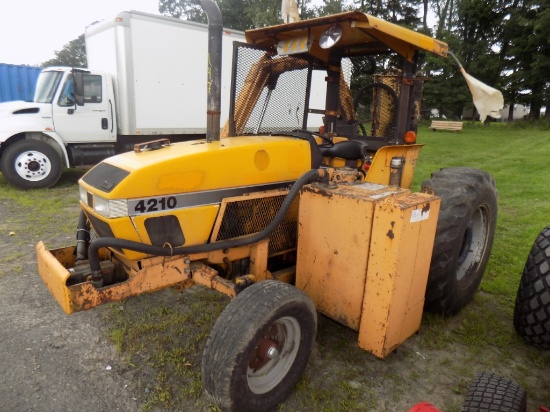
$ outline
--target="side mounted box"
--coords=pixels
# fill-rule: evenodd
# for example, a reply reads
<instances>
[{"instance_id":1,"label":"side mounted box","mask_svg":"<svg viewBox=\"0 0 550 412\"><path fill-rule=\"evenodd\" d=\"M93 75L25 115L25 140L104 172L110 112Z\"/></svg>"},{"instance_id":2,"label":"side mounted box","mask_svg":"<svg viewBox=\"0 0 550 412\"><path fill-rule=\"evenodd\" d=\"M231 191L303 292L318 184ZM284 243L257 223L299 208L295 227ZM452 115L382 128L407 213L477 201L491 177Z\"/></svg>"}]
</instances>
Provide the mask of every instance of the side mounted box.
<instances>
[{"instance_id":1,"label":"side mounted box","mask_svg":"<svg viewBox=\"0 0 550 412\"><path fill-rule=\"evenodd\" d=\"M359 332L359 346L381 358L385 357L405 340L419 329L422 316L424 298L440 203L440 199L434 196L373 184L366 184L343 186L333 189L306 186L302 191L300 200L296 286L304 290L312 298L319 312Z\"/></svg>"}]
</instances>

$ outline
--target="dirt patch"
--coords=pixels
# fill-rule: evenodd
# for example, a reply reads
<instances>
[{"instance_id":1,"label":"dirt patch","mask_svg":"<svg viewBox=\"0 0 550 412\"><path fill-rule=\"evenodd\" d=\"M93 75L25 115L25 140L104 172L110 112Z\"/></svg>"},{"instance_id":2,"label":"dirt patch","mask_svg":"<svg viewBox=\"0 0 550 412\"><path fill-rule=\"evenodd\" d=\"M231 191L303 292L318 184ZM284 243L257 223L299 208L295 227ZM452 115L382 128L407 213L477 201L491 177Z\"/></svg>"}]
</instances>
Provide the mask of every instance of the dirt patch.
<instances>
[{"instance_id":1,"label":"dirt patch","mask_svg":"<svg viewBox=\"0 0 550 412\"><path fill-rule=\"evenodd\" d=\"M70 174L69 179L49 191L36 192L37 201L23 204L16 197L0 196L0 315L2 322L0 337L0 411L121 411L160 410L207 411L216 410L203 393L200 384L200 358L208 333L228 299L198 286L183 292L170 289L68 316L64 314L38 277L34 247L38 239L44 239L49 248L72 244L78 214L76 177ZM447 319L425 314L420 331L383 361L357 348L357 333L320 315L316 344L305 374L288 400L279 407L283 411L406 411L419 401L429 401L445 411L459 411L471 380L476 372L489 371L514 379L529 391L528 411L533 411L543 404L549 404L550 353L537 350L523 343L513 331L511 307L496 296L478 292L473 303L457 316ZM38 201L38 197L50 196L59 205L50 210ZM0 179L0 191L6 184Z\"/></svg>"}]
</instances>

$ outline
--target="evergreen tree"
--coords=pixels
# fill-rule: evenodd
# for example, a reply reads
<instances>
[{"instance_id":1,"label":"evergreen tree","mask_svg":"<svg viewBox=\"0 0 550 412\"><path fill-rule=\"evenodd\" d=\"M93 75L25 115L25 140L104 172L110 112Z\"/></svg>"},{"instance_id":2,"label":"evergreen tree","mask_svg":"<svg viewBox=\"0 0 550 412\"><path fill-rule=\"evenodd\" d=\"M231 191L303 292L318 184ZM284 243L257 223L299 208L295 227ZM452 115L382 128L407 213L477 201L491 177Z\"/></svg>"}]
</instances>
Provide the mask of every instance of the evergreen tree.
<instances>
[{"instance_id":1,"label":"evergreen tree","mask_svg":"<svg viewBox=\"0 0 550 412\"><path fill-rule=\"evenodd\" d=\"M62 66L82 68L87 68L87 63L84 33L77 38L63 46L62 50L55 52L55 57L42 63L40 67L57 66Z\"/></svg>"}]
</instances>

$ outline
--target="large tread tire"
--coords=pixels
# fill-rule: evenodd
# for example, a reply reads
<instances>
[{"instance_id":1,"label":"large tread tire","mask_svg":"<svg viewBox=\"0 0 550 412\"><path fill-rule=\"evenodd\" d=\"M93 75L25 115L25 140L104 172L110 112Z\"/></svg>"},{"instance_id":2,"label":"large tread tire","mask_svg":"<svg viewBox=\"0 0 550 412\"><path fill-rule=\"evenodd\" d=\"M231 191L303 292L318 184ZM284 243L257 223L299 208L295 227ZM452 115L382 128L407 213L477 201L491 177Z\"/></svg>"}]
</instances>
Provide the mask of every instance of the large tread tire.
<instances>
[{"instance_id":1,"label":"large tread tire","mask_svg":"<svg viewBox=\"0 0 550 412\"><path fill-rule=\"evenodd\" d=\"M480 283L488 261L494 237L497 217L497 193L494 180L488 173L475 169L458 167L456 168L446 168L432 174L432 178L422 183L422 190L441 197L441 206L437 226L429 274L424 307L426 311L450 316L456 314L470 302Z\"/></svg>"},{"instance_id":2,"label":"large tread tire","mask_svg":"<svg viewBox=\"0 0 550 412\"><path fill-rule=\"evenodd\" d=\"M7 180L13 185L22 189L48 188L53 186L59 179L63 171L62 161L56 150L48 144L39 140L21 140L9 145L3 152L0 161L0 169Z\"/></svg>"},{"instance_id":3,"label":"large tread tire","mask_svg":"<svg viewBox=\"0 0 550 412\"><path fill-rule=\"evenodd\" d=\"M514 326L518 334L533 346L543 349L550 349L550 226L542 230L536 239L528 256L521 279L516 298L514 313Z\"/></svg>"},{"instance_id":4,"label":"large tread tire","mask_svg":"<svg viewBox=\"0 0 550 412\"><path fill-rule=\"evenodd\" d=\"M244 412L249 411L268 411L287 398L300 378L307 364L315 338L317 323L317 316L314 304L304 292L288 284L270 280L257 283L245 289L226 307L218 319L208 339L204 350L202 364L202 380L205 391L223 410Z\"/></svg>"},{"instance_id":5,"label":"large tread tire","mask_svg":"<svg viewBox=\"0 0 550 412\"><path fill-rule=\"evenodd\" d=\"M524 389L514 381L504 378L492 373L484 372L477 375L471 384L462 408L462 412L525 412L527 403L527 394L525 389Z\"/></svg>"}]
</instances>

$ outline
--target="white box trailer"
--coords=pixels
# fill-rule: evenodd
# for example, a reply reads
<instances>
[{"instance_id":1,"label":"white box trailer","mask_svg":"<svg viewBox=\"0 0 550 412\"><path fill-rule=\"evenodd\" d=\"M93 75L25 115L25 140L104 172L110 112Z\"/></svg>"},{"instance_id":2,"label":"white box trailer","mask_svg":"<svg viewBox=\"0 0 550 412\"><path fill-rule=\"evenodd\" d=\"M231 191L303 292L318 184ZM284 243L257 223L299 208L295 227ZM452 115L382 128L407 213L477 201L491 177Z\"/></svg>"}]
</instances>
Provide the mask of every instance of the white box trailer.
<instances>
[{"instance_id":1,"label":"white box trailer","mask_svg":"<svg viewBox=\"0 0 550 412\"><path fill-rule=\"evenodd\" d=\"M206 130L207 56L208 30L207 25L139 12L132 11L120 13L114 18L87 27L85 32L88 66L92 70L100 70L110 75L113 80L115 97L117 104L117 126L119 135L149 135L204 134ZM244 33L226 29L223 33L221 118L224 122L228 115L233 41L244 41Z\"/></svg>"}]
</instances>

